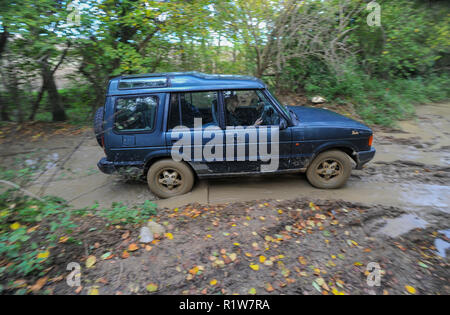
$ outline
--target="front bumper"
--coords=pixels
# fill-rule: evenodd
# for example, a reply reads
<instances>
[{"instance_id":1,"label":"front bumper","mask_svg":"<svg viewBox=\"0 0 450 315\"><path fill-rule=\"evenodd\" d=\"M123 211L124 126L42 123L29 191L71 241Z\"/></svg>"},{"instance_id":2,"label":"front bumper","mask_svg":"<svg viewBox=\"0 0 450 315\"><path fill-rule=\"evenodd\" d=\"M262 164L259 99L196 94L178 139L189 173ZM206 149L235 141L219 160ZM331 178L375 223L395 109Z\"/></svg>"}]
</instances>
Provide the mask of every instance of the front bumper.
<instances>
[{"instance_id":1,"label":"front bumper","mask_svg":"<svg viewBox=\"0 0 450 315\"><path fill-rule=\"evenodd\" d=\"M356 169L361 170L364 165L374 158L376 152L375 148L372 147L369 151L364 151L356 152L356 160L357 166L356 164Z\"/></svg>"},{"instance_id":2,"label":"front bumper","mask_svg":"<svg viewBox=\"0 0 450 315\"><path fill-rule=\"evenodd\" d=\"M134 169L143 170L144 166L145 165L141 162L128 161L124 162L114 162L108 161L104 156L97 164L99 170L106 174L111 174L125 170L130 169Z\"/></svg>"}]
</instances>

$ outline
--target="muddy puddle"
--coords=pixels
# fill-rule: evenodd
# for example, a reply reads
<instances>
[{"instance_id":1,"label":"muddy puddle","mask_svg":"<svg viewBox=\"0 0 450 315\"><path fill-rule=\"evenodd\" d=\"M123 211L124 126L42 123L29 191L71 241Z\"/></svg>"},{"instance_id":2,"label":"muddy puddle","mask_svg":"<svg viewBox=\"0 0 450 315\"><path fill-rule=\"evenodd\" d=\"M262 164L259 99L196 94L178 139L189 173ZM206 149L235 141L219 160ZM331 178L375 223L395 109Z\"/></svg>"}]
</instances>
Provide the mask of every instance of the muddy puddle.
<instances>
[{"instance_id":1,"label":"muddy puddle","mask_svg":"<svg viewBox=\"0 0 450 315\"><path fill-rule=\"evenodd\" d=\"M430 212L450 213L450 103L421 106L417 107L417 117L413 120L398 122L398 130L390 130L386 128L376 128L374 144L377 150L376 158L363 170L354 171L347 185L340 190L322 190L311 187L303 174L199 181L192 192L183 196L164 200L155 200L160 208L173 208L194 202L209 204L256 200L268 198L283 200L298 198L312 198L326 200L342 200L372 204L391 205L401 207L420 220L426 221ZM68 137L58 136L40 141L19 143L15 142L1 144L2 165L9 165L20 156L32 166L37 164L41 167L33 181L26 189L39 195L48 194L59 196L69 201L74 207L87 207L98 201L101 207L109 207L113 201L131 205L155 199L144 182L127 181L120 177L106 175L99 172L95 164L104 154L88 130L87 133ZM395 230L397 226L405 225L405 221L393 221L386 229Z\"/></svg>"}]
</instances>

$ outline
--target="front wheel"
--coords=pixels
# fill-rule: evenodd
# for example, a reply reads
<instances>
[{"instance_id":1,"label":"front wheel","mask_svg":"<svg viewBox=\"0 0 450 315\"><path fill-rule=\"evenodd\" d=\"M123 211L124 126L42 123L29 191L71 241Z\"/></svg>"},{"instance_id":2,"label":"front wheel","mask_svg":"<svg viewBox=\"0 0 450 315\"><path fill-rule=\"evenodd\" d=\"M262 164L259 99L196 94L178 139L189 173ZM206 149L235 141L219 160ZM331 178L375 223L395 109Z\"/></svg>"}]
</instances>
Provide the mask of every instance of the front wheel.
<instances>
[{"instance_id":1,"label":"front wheel","mask_svg":"<svg viewBox=\"0 0 450 315\"><path fill-rule=\"evenodd\" d=\"M161 198L168 198L184 194L188 192L192 189L194 182L194 175L192 169L184 163L174 161L170 159L165 159L155 162L149 169L147 175L147 180L150 190L156 195Z\"/></svg>"},{"instance_id":2,"label":"front wheel","mask_svg":"<svg viewBox=\"0 0 450 315\"><path fill-rule=\"evenodd\" d=\"M351 173L352 164L348 155L341 151L331 150L332 151L327 151L320 154L312 161L306 173L307 178L310 184L318 188L327 189L333 189L342 187L347 181Z\"/></svg>"}]
</instances>

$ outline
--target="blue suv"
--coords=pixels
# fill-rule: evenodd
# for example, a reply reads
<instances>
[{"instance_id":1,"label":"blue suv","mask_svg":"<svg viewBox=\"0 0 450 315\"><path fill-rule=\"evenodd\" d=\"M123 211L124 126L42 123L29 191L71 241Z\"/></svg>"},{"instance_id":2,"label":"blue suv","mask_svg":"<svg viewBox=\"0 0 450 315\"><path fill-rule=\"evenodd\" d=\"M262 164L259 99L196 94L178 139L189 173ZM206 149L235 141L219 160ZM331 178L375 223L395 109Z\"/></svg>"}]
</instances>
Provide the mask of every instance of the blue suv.
<instances>
[{"instance_id":1,"label":"blue suv","mask_svg":"<svg viewBox=\"0 0 450 315\"><path fill-rule=\"evenodd\" d=\"M126 172L136 173L146 179L152 192L163 199L186 193L192 189L195 178L255 175L263 173L283 173L306 172L308 181L314 186L323 189L340 187L345 184L351 173L353 161L358 170L375 156L375 150L372 146L373 134L370 128L356 121L328 110L299 106L284 106L270 93L263 82L253 77L228 75L209 75L196 72L151 74L116 77L109 82L105 105L97 111L94 121L94 128L98 142L104 150L106 156L97 163L103 173Z\"/></svg>"}]
</instances>

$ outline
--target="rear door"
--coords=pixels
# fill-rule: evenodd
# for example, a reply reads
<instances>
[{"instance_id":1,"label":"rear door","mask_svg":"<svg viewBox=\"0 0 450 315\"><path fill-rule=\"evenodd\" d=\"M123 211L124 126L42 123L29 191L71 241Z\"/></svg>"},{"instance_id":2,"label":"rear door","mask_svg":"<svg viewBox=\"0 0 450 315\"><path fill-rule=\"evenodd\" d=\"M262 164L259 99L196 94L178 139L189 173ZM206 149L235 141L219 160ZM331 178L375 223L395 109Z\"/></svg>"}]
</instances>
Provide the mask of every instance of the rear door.
<instances>
[{"instance_id":1,"label":"rear door","mask_svg":"<svg viewBox=\"0 0 450 315\"><path fill-rule=\"evenodd\" d=\"M143 162L148 154L153 150L161 151L165 149L165 143L161 133L163 110L166 99L165 93L158 93L156 94L150 94L119 96L112 97L110 101L111 106L107 106L106 116L106 125L105 140L108 145L108 160L113 161L130 161Z\"/></svg>"}]
</instances>

